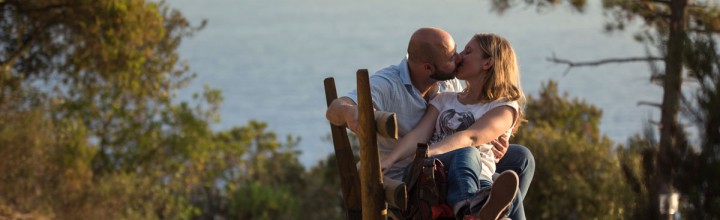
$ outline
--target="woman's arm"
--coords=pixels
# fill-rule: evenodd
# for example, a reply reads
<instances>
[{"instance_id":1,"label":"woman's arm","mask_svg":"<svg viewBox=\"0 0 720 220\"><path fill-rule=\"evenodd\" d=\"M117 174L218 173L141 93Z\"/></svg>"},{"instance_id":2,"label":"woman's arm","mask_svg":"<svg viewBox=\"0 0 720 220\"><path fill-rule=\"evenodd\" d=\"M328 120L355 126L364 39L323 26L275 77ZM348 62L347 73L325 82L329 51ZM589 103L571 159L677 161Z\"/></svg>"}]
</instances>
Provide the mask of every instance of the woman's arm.
<instances>
[{"instance_id":1,"label":"woman's arm","mask_svg":"<svg viewBox=\"0 0 720 220\"><path fill-rule=\"evenodd\" d=\"M469 146L478 146L489 142L496 139L507 131L513 125L514 113L515 112L513 108L508 106L500 106L489 111L473 123L468 129L461 131L455 133L430 147L429 152L431 156L445 153L457 149Z\"/></svg>"},{"instance_id":2,"label":"woman's arm","mask_svg":"<svg viewBox=\"0 0 720 220\"><path fill-rule=\"evenodd\" d=\"M388 156L381 161L381 168L383 171L390 168L394 163L413 154L415 151L418 143L426 143L430 138L434 130L435 122L439 114L438 109L430 104L427 108L425 113L420 122L410 132L400 139L398 144Z\"/></svg>"}]
</instances>

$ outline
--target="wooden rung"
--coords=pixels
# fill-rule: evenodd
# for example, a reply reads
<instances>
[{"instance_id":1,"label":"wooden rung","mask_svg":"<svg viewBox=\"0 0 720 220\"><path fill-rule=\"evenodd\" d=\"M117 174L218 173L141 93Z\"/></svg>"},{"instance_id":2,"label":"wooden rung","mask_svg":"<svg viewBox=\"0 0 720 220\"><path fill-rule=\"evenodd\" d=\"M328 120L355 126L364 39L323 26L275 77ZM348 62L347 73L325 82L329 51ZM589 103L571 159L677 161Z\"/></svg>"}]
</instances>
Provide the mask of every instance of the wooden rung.
<instances>
[{"instance_id":1,"label":"wooden rung","mask_svg":"<svg viewBox=\"0 0 720 220\"><path fill-rule=\"evenodd\" d=\"M391 138L397 140L398 138L398 130L396 114L391 112L375 111L374 114L377 127L377 133L384 137Z\"/></svg>"},{"instance_id":2,"label":"wooden rung","mask_svg":"<svg viewBox=\"0 0 720 220\"><path fill-rule=\"evenodd\" d=\"M383 177L383 187L385 191L385 199L388 204L400 209L401 210L405 210L406 208L408 196L407 198L407 189L405 183L388 177Z\"/></svg>"}]
</instances>

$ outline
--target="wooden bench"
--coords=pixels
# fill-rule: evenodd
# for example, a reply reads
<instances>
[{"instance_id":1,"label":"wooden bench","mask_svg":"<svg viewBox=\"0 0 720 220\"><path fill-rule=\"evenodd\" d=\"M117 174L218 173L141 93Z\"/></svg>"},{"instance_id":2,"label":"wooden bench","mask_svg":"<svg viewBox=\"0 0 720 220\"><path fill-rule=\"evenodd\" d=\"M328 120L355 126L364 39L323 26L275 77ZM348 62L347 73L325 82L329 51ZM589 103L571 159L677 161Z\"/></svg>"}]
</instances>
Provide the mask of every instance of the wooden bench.
<instances>
[{"instance_id":1,"label":"wooden bench","mask_svg":"<svg viewBox=\"0 0 720 220\"><path fill-rule=\"evenodd\" d=\"M349 141L346 127L331 125L331 130L337 165L341 181L343 203L346 209L346 218L352 220L361 219L368 220L387 219L386 203L402 210L406 208L407 202L407 191L404 182L382 177L380 165L376 134L386 137L397 139L397 121L394 113L374 111L370 92L369 77L367 69L361 69L357 71L358 113L360 128L358 135L360 143L360 171L358 171ZM327 105L337 98L335 83L333 77L327 77L324 82Z\"/></svg>"}]
</instances>

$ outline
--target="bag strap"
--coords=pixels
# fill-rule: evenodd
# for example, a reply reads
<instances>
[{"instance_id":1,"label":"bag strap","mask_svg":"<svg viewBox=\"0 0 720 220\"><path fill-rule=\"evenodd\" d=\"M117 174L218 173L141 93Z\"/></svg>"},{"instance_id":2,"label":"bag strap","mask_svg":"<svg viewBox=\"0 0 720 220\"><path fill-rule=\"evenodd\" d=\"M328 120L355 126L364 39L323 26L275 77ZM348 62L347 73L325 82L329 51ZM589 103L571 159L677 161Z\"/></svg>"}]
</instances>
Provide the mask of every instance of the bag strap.
<instances>
[{"instance_id":1,"label":"bag strap","mask_svg":"<svg viewBox=\"0 0 720 220\"><path fill-rule=\"evenodd\" d=\"M440 203L440 193L436 181L436 163L437 159L432 160L425 160L424 163L423 170L421 174L420 180L422 191L422 196L425 200L429 202L430 205L436 205Z\"/></svg>"},{"instance_id":2,"label":"bag strap","mask_svg":"<svg viewBox=\"0 0 720 220\"><path fill-rule=\"evenodd\" d=\"M406 185L408 187L407 191L410 192L415 186L417 182L422 171L423 163L426 158L429 158L428 150L429 146L425 143L418 143L417 145L416 154L411 167L405 179L407 180Z\"/></svg>"}]
</instances>

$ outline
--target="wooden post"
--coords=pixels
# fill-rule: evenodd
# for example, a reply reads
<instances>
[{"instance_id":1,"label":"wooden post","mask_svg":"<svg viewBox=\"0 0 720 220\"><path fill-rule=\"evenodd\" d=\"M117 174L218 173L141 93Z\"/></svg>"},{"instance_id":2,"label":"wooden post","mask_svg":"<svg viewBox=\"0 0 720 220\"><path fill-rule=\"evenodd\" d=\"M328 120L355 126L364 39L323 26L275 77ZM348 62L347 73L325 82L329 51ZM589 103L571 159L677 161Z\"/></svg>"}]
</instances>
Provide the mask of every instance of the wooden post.
<instances>
[{"instance_id":1,"label":"wooden post","mask_svg":"<svg viewBox=\"0 0 720 220\"><path fill-rule=\"evenodd\" d=\"M361 69L357 71L358 113L358 120L360 124L359 136L360 146L360 157L361 165L360 174L362 211L362 220L371 220L386 219L387 211L385 205L382 175L380 168L379 154L377 146L376 127L370 90L369 79L369 75L367 69Z\"/></svg>"},{"instance_id":2,"label":"wooden post","mask_svg":"<svg viewBox=\"0 0 720 220\"><path fill-rule=\"evenodd\" d=\"M406 186L404 182L386 177L383 177L383 185L385 192L385 199L388 204L398 208L401 210L405 210L407 205L407 190Z\"/></svg>"},{"instance_id":3,"label":"wooden post","mask_svg":"<svg viewBox=\"0 0 720 220\"><path fill-rule=\"evenodd\" d=\"M377 131L378 135L385 137L390 138L397 140L398 138L398 132L396 114L391 112L375 111L374 114L375 120L377 127Z\"/></svg>"},{"instance_id":4,"label":"wooden post","mask_svg":"<svg viewBox=\"0 0 720 220\"><path fill-rule=\"evenodd\" d=\"M360 180L356 166L354 157L349 140L346 129L343 127L330 124L337 167L340 175L341 185L344 205L347 211L346 218L352 220L357 220L362 219L361 202L361 195ZM331 102L337 98L335 83L333 77L329 77L324 80L325 91L327 104L329 106Z\"/></svg>"},{"instance_id":5,"label":"wooden post","mask_svg":"<svg viewBox=\"0 0 720 220\"><path fill-rule=\"evenodd\" d=\"M391 112L375 111L374 114L375 120L377 127L377 134L384 137L393 139L398 140L398 130L397 123L396 114ZM343 126L344 127L348 126L345 123Z\"/></svg>"}]
</instances>

